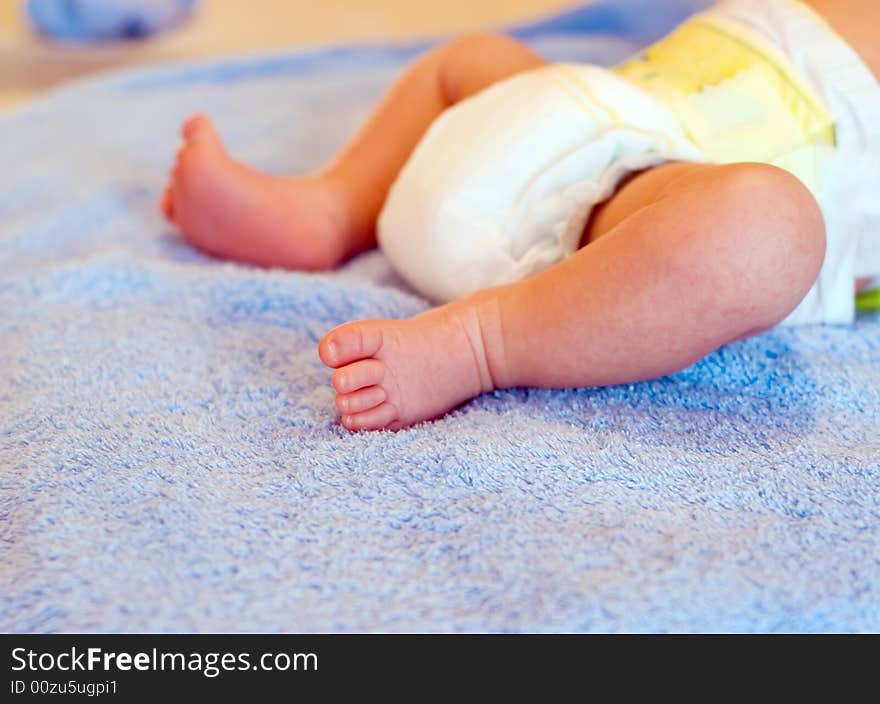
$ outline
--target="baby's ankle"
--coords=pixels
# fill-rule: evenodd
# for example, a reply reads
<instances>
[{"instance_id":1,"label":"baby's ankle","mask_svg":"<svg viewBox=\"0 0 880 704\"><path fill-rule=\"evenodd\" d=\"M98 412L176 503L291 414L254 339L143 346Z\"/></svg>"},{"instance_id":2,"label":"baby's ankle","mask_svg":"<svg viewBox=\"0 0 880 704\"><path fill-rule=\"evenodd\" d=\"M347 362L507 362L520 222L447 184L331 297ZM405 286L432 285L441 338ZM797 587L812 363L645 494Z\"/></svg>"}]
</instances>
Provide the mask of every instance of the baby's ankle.
<instances>
[{"instance_id":1,"label":"baby's ankle","mask_svg":"<svg viewBox=\"0 0 880 704\"><path fill-rule=\"evenodd\" d=\"M341 168L332 166L314 174L311 178L330 198L339 215L339 228L341 239L347 243L346 259L376 246L376 222L382 201L382 195L373 193L369 185L362 183L356 174L352 174Z\"/></svg>"},{"instance_id":2,"label":"baby's ankle","mask_svg":"<svg viewBox=\"0 0 880 704\"><path fill-rule=\"evenodd\" d=\"M507 364L500 312L499 297L500 287L480 291L459 302L452 304L469 340L473 354L476 371L479 376L482 393L512 386Z\"/></svg>"}]
</instances>

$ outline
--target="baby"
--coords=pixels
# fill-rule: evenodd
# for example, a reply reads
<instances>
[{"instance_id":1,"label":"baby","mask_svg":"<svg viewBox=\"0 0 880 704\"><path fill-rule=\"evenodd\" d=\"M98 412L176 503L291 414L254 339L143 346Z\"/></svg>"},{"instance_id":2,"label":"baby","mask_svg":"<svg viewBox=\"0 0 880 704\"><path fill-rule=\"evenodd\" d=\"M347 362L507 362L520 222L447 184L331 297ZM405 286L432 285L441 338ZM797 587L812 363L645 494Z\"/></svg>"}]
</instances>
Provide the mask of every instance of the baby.
<instances>
[{"instance_id":1,"label":"baby","mask_svg":"<svg viewBox=\"0 0 880 704\"><path fill-rule=\"evenodd\" d=\"M439 416L482 392L515 386L586 387L635 382L679 371L723 345L783 323L850 322L854 314L854 292L880 273L880 7L878 0L725 0L623 65L610 70L575 64L549 64L514 39L492 34L465 37L426 53L402 75L358 134L327 167L305 178L280 178L256 172L228 157L207 117L191 117L161 207L193 245L211 254L262 266L314 271L329 269L378 244L414 288L441 305L410 319L351 321L326 333L317 352L329 367L343 426L349 429L396 429Z\"/></svg>"}]
</instances>

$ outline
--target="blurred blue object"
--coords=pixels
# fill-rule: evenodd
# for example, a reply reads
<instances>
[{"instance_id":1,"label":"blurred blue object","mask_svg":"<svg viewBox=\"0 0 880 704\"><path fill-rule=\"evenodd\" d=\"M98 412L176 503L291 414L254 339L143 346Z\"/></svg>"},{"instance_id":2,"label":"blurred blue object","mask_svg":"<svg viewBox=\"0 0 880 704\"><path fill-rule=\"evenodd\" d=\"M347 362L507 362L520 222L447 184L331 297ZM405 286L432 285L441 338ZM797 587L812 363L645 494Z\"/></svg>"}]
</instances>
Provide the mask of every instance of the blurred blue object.
<instances>
[{"instance_id":1,"label":"blurred blue object","mask_svg":"<svg viewBox=\"0 0 880 704\"><path fill-rule=\"evenodd\" d=\"M189 17L197 6L199 0L27 0L27 10L31 21L38 31L52 38L74 41L95 41L146 37L172 27Z\"/></svg>"},{"instance_id":2,"label":"blurred blue object","mask_svg":"<svg viewBox=\"0 0 880 704\"><path fill-rule=\"evenodd\" d=\"M678 0L665 2L656 0L608 0L581 5L569 11L553 15L543 20L509 28L508 32L519 38L527 41L543 35L563 33L592 33L623 34L635 41L653 41L659 37L658 26L670 31L684 16L706 9L717 0Z\"/></svg>"}]
</instances>

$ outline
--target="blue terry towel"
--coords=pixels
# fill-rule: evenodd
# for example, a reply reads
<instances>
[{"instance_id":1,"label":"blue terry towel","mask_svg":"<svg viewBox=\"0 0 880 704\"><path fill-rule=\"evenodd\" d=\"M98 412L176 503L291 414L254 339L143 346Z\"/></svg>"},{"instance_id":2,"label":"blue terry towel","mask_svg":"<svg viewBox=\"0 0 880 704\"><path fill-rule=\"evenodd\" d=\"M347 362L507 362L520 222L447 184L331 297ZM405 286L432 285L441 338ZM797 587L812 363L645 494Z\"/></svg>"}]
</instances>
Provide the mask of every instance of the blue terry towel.
<instances>
[{"instance_id":1,"label":"blue terry towel","mask_svg":"<svg viewBox=\"0 0 880 704\"><path fill-rule=\"evenodd\" d=\"M0 595L0 631L880 631L880 317L863 314L854 326L781 329L724 348L676 375L629 386L559 391L515 389L480 396L445 418L397 433L352 434L339 427L327 370L317 358L315 343L328 328L352 318L411 316L429 305L405 287L379 251L362 255L339 271L319 275L261 270L211 259L193 251L157 213L156 204L174 157L181 120L196 110L213 115L233 156L265 171L296 175L320 165L357 127L391 81L425 44L345 47L126 72L71 85L0 119ZM640 47L657 4L654 0L611 0L524 31L537 50L552 59L612 63ZM652 29L659 35L678 18L664 14ZM695 6L669 0L681 17Z\"/></svg>"},{"instance_id":2,"label":"blue terry towel","mask_svg":"<svg viewBox=\"0 0 880 704\"><path fill-rule=\"evenodd\" d=\"M31 21L37 30L50 37L71 41L83 41L140 38L160 32L176 25L190 16L199 0L28 0L27 9Z\"/></svg>"}]
</instances>

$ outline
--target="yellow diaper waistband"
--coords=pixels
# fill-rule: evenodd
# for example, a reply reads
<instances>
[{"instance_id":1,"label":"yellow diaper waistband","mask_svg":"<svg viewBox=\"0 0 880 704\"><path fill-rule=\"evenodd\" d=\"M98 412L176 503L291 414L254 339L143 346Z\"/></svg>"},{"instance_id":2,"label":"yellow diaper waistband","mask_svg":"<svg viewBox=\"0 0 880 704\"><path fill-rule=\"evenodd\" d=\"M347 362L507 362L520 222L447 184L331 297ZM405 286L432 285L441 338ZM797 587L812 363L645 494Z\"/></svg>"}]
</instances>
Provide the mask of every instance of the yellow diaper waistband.
<instances>
[{"instance_id":1,"label":"yellow diaper waistband","mask_svg":"<svg viewBox=\"0 0 880 704\"><path fill-rule=\"evenodd\" d=\"M753 161L775 164L792 172L815 191L817 180L817 148L835 145L834 119L819 97L784 53L775 45L747 26L709 10L693 17L668 36L614 69L616 73L652 94L677 114L687 135L711 161L718 163Z\"/></svg>"}]
</instances>

